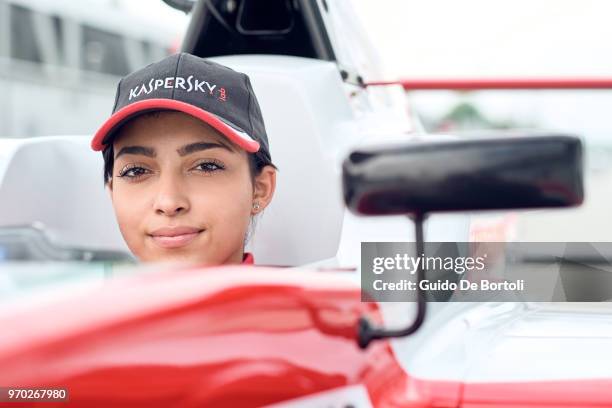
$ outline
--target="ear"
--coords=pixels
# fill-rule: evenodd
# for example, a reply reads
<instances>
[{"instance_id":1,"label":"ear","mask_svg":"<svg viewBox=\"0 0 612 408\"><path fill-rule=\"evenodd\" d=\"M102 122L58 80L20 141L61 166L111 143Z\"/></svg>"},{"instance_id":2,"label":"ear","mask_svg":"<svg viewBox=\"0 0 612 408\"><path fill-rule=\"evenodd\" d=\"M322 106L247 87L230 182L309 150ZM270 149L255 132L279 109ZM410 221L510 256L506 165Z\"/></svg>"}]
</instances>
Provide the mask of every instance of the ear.
<instances>
[{"instance_id":1,"label":"ear","mask_svg":"<svg viewBox=\"0 0 612 408\"><path fill-rule=\"evenodd\" d=\"M271 166L265 166L259 175L255 177L254 183L253 202L259 204L259 209L252 209L252 214L254 215L264 210L271 201L276 188L276 169Z\"/></svg>"}]
</instances>

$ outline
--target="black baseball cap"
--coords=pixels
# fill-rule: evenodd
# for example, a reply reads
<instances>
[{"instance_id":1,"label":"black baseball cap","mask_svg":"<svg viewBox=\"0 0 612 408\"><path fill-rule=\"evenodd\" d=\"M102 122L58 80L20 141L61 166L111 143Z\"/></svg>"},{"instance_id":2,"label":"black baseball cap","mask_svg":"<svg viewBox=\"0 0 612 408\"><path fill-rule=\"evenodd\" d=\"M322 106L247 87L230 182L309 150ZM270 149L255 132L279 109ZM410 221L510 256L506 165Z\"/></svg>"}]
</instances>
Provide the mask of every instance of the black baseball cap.
<instances>
[{"instance_id":1,"label":"black baseball cap","mask_svg":"<svg viewBox=\"0 0 612 408\"><path fill-rule=\"evenodd\" d=\"M253 153L262 149L269 154L268 140L260 108L248 76L220 64L186 53L178 53L151 64L122 78L118 84L114 107L110 117L95 134L91 142L92 149L96 151L104 150L106 146L112 142L115 132L126 122L142 113L160 110L171 110L183 112L204 121L247 152Z\"/></svg>"}]
</instances>

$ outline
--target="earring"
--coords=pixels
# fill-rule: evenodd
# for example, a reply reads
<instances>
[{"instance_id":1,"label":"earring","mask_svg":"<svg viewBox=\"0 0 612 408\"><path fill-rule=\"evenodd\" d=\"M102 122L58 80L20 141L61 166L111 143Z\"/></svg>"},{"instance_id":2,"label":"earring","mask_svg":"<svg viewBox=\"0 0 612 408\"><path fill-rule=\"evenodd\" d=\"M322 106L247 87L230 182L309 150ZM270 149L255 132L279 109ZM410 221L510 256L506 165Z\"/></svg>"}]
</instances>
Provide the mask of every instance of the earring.
<instances>
[{"instance_id":1,"label":"earring","mask_svg":"<svg viewBox=\"0 0 612 408\"><path fill-rule=\"evenodd\" d=\"M255 211L259 211L260 207L259 203L257 202L256 201L253 205L253 210Z\"/></svg>"}]
</instances>

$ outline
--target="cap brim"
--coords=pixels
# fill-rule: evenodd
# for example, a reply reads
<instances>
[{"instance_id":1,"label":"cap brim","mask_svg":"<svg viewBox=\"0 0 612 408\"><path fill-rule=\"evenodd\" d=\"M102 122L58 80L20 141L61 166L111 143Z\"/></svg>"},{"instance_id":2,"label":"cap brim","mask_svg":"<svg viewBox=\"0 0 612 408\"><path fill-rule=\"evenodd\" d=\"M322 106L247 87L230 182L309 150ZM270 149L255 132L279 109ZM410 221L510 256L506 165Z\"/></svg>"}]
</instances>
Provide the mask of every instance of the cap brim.
<instances>
[{"instance_id":1,"label":"cap brim","mask_svg":"<svg viewBox=\"0 0 612 408\"><path fill-rule=\"evenodd\" d=\"M99 129L95 134L91 143L91 148L95 151L99 151L103 150L109 141L105 139L115 131L117 127L124 123L132 117L144 112L162 109L179 111L188 114L201 120L217 130L231 141L248 152L253 153L259 150L260 144L249 135L237 127L229 124L215 115L188 103L170 99L149 99L141 101L135 102L121 109L113 114Z\"/></svg>"}]
</instances>

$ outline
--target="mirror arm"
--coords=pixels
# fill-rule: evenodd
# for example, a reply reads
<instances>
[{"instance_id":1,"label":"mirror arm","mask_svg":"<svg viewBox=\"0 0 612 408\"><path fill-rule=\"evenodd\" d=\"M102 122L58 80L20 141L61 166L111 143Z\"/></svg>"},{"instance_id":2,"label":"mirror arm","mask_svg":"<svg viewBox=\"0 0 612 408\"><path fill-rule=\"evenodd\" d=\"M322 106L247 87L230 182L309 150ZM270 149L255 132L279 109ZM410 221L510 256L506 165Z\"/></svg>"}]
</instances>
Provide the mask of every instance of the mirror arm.
<instances>
[{"instance_id":1,"label":"mirror arm","mask_svg":"<svg viewBox=\"0 0 612 408\"><path fill-rule=\"evenodd\" d=\"M425 273L421 262L419 262L417 272L417 311L416 316L411 325L405 328L393 330L377 327L364 316L360 317L358 324L358 344L363 350L369 345L371 341L379 339L404 337L412 334L420 328L425 319L427 302L426 303L425 294L420 287L420 282L425 278ZM424 243L423 226L426 214L420 213L409 216L413 221L415 226L416 256L424 253Z\"/></svg>"}]
</instances>

